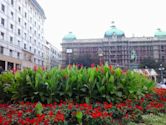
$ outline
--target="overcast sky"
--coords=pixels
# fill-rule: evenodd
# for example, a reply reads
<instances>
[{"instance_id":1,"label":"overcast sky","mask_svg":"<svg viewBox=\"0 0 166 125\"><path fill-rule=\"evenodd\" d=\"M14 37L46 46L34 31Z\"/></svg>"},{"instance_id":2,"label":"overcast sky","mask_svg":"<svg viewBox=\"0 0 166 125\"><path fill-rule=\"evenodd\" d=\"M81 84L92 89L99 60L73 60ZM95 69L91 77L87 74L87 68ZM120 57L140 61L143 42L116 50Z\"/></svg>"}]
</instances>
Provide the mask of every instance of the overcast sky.
<instances>
[{"instance_id":1,"label":"overcast sky","mask_svg":"<svg viewBox=\"0 0 166 125\"><path fill-rule=\"evenodd\" d=\"M61 46L60 44L64 35L71 31L75 34L77 38L101 38L104 36L104 32L108 29L111 24L111 21L115 21L115 25L120 29L124 31L126 36L141 36L153 36L157 28L161 28L164 31L166 31L166 0L37 0L40 4L44 10L47 18L45 22L45 38L59 49L61 50Z\"/></svg>"}]
</instances>

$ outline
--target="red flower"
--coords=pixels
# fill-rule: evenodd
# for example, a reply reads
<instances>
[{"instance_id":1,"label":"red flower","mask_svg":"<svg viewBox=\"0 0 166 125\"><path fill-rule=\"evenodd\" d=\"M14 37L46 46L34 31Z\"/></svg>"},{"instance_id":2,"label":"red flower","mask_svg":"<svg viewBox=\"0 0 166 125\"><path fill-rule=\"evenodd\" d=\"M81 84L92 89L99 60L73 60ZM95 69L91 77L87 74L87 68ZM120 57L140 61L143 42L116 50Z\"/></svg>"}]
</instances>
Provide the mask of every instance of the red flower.
<instances>
[{"instance_id":1,"label":"red flower","mask_svg":"<svg viewBox=\"0 0 166 125\"><path fill-rule=\"evenodd\" d=\"M0 114L0 124L2 124L3 120L3 118Z\"/></svg>"},{"instance_id":2,"label":"red flower","mask_svg":"<svg viewBox=\"0 0 166 125\"><path fill-rule=\"evenodd\" d=\"M83 66L83 64L80 64L81 69Z\"/></svg>"},{"instance_id":3,"label":"red flower","mask_svg":"<svg viewBox=\"0 0 166 125\"><path fill-rule=\"evenodd\" d=\"M91 63L91 68L94 68L95 66L94 62L92 65Z\"/></svg>"},{"instance_id":4,"label":"red flower","mask_svg":"<svg viewBox=\"0 0 166 125\"><path fill-rule=\"evenodd\" d=\"M20 117L24 114L23 113L20 109L17 114L18 117Z\"/></svg>"},{"instance_id":5,"label":"red flower","mask_svg":"<svg viewBox=\"0 0 166 125\"><path fill-rule=\"evenodd\" d=\"M50 115L48 116L53 116L55 114L51 111L50 110L48 114Z\"/></svg>"},{"instance_id":6,"label":"red flower","mask_svg":"<svg viewBox=\"0 0 166 125\"><path fill-rule=\"evenodd\" d=\"M33 71L37 71L38 67L35 65L33 69L35 70Z\"/></svg>"},{"instance_id":7,"label":"red flower","mask_svg":"<svg viewBox=\"0 0 166 125\"><path fill-rule=\"evenodd\" d=\"M65 119L64 114L59 111L58 111L55 117L54 122L63 122Z\"/></svg>"},{"instance_id":8,"label":"red flower","mask_svg":"<svg viewBox=\"0 0 166 125\"><path fill-rule=\"evenodd\" d=\"M141 111L143 111L143 108L141 106L137 105L136 104L136 108L140 110Z\"/></svg>"},{"instance_id":9,"label":"red flower","mask_svg":"<svg viewBox=\"0 0 166 125\"><path fill-rule=\"evenodd\" d=\"M113 69L112 65L109 66L110 71L114 70Z\"/></svg>"},{"instance_id":10,"label":"red flower","mask_svg":"<svg viewBox=\"0 0 166 125\"><path fill-rule=\"evenodd\" d=\"M42 69L44 72L46 68L43 66L42 65Z\"/></svg>"},{"instance_id":11,"label":"red flower","mask_svg":"<svg viewBox=\"0 0 166 125\"><path fill-rule=\"evenodd\" d=\"M97 118L101 117L102 115L102 113L98 111L96 112L94 112L91 114L92 118L96 119Z\"/></svg>"},{"instance_id":12,"label":"red flower","mask_svg":"<svg viewBox=\"0 0 166 125\"><path fill-rule=\"evenodd\" d=\"M15 74L17 70L15 67L12 69L12 73Z\"/></svg>"},{"instance_id":13,"label":"red flower","mask_svg":"<svg viewBox=\"0 0 166 125\"><path fill-rule=\"evenodd\" d=\"M107 104L109 103L104 103L104 109L111 109L113 105L111 104L113 103Z\"/></svg>"},{"instance_id":14,"label":"red flower","mask_svg":"<svg viewBox=\"0 0 166 125\"><path fill-rule=\"evenodd\" d=\"M73 106L72 104L69 104L68 107L69 110L71 110Z\"/></svg>"},{"instance_id":15,"label":"red flower","mask_svg":"<svg viewBox=\"0 0 166 125\"><path fill-rule=\"evenodd\" d=\"M157 94L162 96L166 95L166 89L162 88L154 88L153 91Z\"/></svg>"}]
</instances>

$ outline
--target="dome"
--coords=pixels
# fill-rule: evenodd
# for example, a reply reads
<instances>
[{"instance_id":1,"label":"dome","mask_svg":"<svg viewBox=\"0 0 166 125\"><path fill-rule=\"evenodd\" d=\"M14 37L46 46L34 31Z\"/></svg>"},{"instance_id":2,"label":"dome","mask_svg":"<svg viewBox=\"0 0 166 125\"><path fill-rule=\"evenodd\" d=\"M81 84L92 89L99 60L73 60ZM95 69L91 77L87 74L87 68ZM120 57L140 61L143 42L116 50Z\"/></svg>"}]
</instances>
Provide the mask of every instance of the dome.
<instances>
[{"instance_id":1,"label":"dome","mask_svg":"<svg viewBox=\"0 0 166 125\"><path fill-rule=\"evenodd\" d=\"M118 29L117 29L115 25L113 25L109 28L111 29L109 29L105 32L104 37L110 37L114 36L121 37L125 36L124 32Z\"/></svg>"},{"instance_id":2,"label":"dome","mask_svg":"<svg viewBox=\"0 0 166 125\"><path fill-rule=\"evenodd\" d=\"M76 40L76 36L71 32L70 32L62 38L64 39L62 40L69 41Z\"/></svg>"},{"instance_id":3,"label":"dome","mask_svg":"<svg viewBox=\"0 0 166 125\"><path fill-rule=\"evenodd\" d=\"M156 37L161 37L159 38L163 37L166 37L166 32L161 30L161 29L158 28L154 35Z\"/></svg>"}]
</instances>

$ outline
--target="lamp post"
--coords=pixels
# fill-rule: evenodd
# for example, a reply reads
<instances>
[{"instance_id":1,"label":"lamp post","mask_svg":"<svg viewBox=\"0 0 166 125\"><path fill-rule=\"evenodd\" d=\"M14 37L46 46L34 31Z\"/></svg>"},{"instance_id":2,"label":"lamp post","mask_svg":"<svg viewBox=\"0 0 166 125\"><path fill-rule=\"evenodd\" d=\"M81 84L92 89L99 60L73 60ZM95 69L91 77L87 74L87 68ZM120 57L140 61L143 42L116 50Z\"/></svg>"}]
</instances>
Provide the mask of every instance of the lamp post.
<instances>
[{"instance_id":1,"label":"lamp post","mask_svg":"<svg viewBox=\"0 0 166 125\"><path fill-rule=\"evenodd\" d=\"M163 72L165 69L162 65L161 63L159 69L161 77L161 81L163 84Z\"/></svg>"},{"instance_id":2,"label":"lamp post","mask_svg":"<svg viewBox=\"0 0 166 125\"><path fill-rule=\"evenodd\" d=\"M66 49L66 52L68 56L68 66L71 62L71 60L70 56L72 52L72 49Z\"/></svg>"},{"instance_id":3,"label":"lamp post","mask_svg":"<svg viewBox=\"0 0 166 125\"><path fill-rule=\"evenodd\" d=\"M102 61L103 51L100 47L98 50L99 61L100 65L102 65Z\"/></svg>"}]
</instances>

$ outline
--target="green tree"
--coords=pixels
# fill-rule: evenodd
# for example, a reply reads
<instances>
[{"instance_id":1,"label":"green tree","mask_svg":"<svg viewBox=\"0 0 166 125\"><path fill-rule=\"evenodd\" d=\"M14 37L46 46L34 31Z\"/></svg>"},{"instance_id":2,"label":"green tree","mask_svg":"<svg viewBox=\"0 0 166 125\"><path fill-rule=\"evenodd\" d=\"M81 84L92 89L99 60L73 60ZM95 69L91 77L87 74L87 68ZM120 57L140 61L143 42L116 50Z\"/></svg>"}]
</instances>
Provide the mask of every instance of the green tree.
<instances>
[{"instance_id":1,"label":"green tree","mask_svg":"<svg viewBox=\"0 0 166 125\"><path fill-rule=\"evenodd\" d=\"M90 67L92 63L97 64L99 64L99 58L96 53L95 57L94 55L86 54L80 54L80 55L73 57L71 62L73 63L71 64L83 64L83 66Z\"/></svg>"},{"instance_id":2,"label":"green tree","mask_svg":"<svg viewBox=\"0 0 166 125\"><path fill-rule=\"evenodd\" d=\"M147 58L143 59L140 63L139 67L142 68L147 68L145 67L149 68L158 69L160 63L155 61L153 58Z\"/></svg>"}]
</instances>

